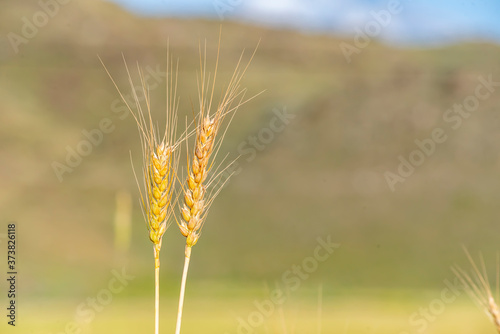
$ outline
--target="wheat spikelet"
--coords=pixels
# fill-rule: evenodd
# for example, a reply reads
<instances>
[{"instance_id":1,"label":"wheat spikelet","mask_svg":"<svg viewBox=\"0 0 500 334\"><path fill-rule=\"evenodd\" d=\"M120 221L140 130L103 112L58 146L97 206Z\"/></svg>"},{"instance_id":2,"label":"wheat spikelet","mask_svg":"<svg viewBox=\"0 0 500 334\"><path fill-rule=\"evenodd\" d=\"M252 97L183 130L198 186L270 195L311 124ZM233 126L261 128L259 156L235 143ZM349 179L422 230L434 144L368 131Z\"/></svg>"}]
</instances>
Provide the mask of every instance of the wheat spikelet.
<instances>
[{"instance_id":1,"label":"wheat spikelet","mask_svg":"<svg viewBox=\"0 0 500 334\"><path fill-rule=\"evenodd\" d=\"M179 225L182 235L187 238L186 243L188 247L194 246L199 238L199 231L203 223L204 219L203 213L206 205L204 197L206 192L206 187L205 183L209 170L209 159L213 151L215 137L217 133L218 125L216 119L206 116L201 120L197 130L196 137L195 154L193 155L191 167L187 179L184 197L184 204L181 210L183 220Z\"/></svg>"},{"instance_id":2,"label":"wheat spikelet","mask_svg":"<svg viewBox=\"0 0 500 334\"><path fill-rule=\"evenodd\" d=\"M480 253L481 270L476 264L467 250L464 248L467 257L473 268L473 272L471 276L464 270L458 267L451 268L452 270L461 282L465 290L469 295L479 306L483 308L486 313L494 324L498 333L500 333L500 314L498 306L493 295L486 271L486 267L482 256ZM497 301L498 299L498 287L500 275L498 271L500 268L497 262L497 275L496 279L497 287Z\"/></svg>"},{"instance_id":3,"label":"wheat spikelet","mask_svg":"<svg viewBox=\"0 0 500 334\"><path fill-rule=\"evenodd\" d=\"M145 168L148 168L146 179L148 189L147 209L149 233L149 237L155 247L155 252L159 252L161 248L162 238L167 228L167 218L171 205L173 192L171 175L175 172L172 171L172 147L168 146L163 142L153 148L154 150L150 155Z\"/></svg>"},{"instance_id":4,"label":"wheat spikelet","mask_svg":"<svg viewBox=\"0 0 500 334\"><path fill-rule=\"evenodd\" d=\"M181 234L186 237L186 245L189 249L197 243L206 216L207 210L220 189L220 185L207 195L207 189L217 177L219 168L209 177L213 164L213 160L217 153L225 133L216 141L222 122L227 115L234 114L239 107L248 101L243 100L246 90L240 87L240 82L253 57L253 55L244 69L240 70L243 53L240 57L232 76L214 112L210 112L213 100L219 58L220 38L213 80L210 88L208 83L209 79L206 72L206 44L203 54L200 47L200 78L198 79L199 101L200 106L196 128L196 138L191 163L188 162L188 174L184 188L184 203L181 209L182 218L178 224Z\"/></svg>"},{"instance_id":5,"label":"wheat spikelet","mask_svg":"<svg viewBox=\"0 0 500 334\"><path fill-rule=\"evenodd\" d=\"M130 105L127 100L121 92L113 79L115 86L137 124L141 140L143 157L143 188L138 181L144 217L146 221L150 239L158 252L161 247L162 237L168 226L168 219L172 213L173 208L172 201L174 197L175 170L178 165L178 152L179 142L175 141L176 131L178 100L176 96L177 74L173 74L173 64L167 51L167 104L166 113L167 117L163 133L158 133L157 127L153 121L150 102L149 89L145 81L143 73L140 67L137 68L140 78L141 90L138 95L127 64L124 58L125 66L128 76L134 104Z\"/></svg>"},{"instance_id":6,"label":"wheat spikelet","mask_svg":"<svg viewBox=\"0 0 500 334\"><path fill-rule=\"evenodd\" d=\"M149 232L149 238L154 243L155 255L160 251L162 242L162 237L169 225L169 218L173 212L173 206L175 175L175 170L178 165L178 154L177 149L179 145L175 140L176 116L177 103L172 102L171 91L167 92L167 119L164 132L161 136L157 134L157 131L152 119L149 100L149 94L146 87L143 86L143 93L145 98L146 108L146 115L140 105L138 97L135 94L134 97L139 114L134 116L138 126L143 148L143 161L144 191L141 191L141 199L143 206L143 211ZM143 77L141 74L141 80L144 84Z\"/></svg>"}]
</instances>

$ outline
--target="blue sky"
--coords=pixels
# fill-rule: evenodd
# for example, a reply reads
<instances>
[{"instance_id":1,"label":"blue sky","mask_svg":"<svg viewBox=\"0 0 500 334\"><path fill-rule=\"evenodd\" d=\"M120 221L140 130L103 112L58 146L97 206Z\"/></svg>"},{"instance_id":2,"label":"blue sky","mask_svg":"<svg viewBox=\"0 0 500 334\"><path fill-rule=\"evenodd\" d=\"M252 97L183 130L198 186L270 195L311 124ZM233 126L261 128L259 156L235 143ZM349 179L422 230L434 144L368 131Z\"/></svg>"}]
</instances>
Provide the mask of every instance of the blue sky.
<instances>
[{"instance_id":1,"label":"blue sky","mask_svg":"<svg viewBox=\"0 0 500 334\"><path fill-rule=\"evenodd\" d=\"M474 1L446 0L317 0L109 0L124 6L129 10L144 15L183 17L208 17L217 20L235 20L280 27L287 27L299 30L325 32L344 36L355 35L357 30L366 31L366 25L375 20L373 13L387 12L391 1L399 2L401 11L391 15L386 24L375 37L390 44L403 45L427 45L431 46L469 40L482 40L500 42L500 0Z\"/></svg>"}]
</instances>

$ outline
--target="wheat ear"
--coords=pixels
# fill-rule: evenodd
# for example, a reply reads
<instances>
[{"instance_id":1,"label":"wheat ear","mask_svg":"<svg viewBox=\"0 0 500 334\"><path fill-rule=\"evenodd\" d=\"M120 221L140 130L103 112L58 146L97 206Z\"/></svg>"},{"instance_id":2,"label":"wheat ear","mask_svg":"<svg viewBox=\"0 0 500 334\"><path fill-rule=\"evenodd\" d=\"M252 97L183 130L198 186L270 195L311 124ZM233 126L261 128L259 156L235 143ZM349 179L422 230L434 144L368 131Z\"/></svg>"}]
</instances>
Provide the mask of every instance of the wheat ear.
<instances>
[{"instance_id":1,"label":"wheat ear","mask_svg":"<svg viewBox=\"0 0 500 334\"><path fill-rule=\"evenodd\" d=\"M164 131L159 132L152 118L149 89L147 85L142 71L138 65L138 69L141 85L140 98L136 90L126 61L124 61L134 102L134 106L129 104L106 69L120 95L137 123L141 140L143 157L143 186L141 187L134 169L134 174L138 183L144 216L153 246L155 277L155 334L159 334L159 287L160 253L162 242L162 238L170 223L170 218L175 203L174 186L176 177L175 172L178 166L179 157L178 150L179 144L176 140L176 131L178 100L176 96L177 80L177 67L174 75L173 63L167 50L166 93L167 97L166 120Z\"/></svg>"},{"instance_id":2,"label":"wheat ear","mask_svg":"<svg viewBox=\"0 0 500 334\"><path fill-rule=\"evenodd\" d=\"M473 269L472 275L459 267L452 267L452 270L461 282L464 288L471 298L480 306L484 309L486 313L492 321L498 333L500 333L500 314L498 306L492 292L490 283L486 272L486 268L482 254L480 254L480 258L481 268L478 267L471 256L468 251L464 248L467 257ZM497 294L496 299L498 300L499 269L498 258L497 260L497 265L496 284Z\"/></svg>"},{"instance_id":3,"label":"wheat ear","mask_svg":"<svg viewBox=\"0 0 500 334\"><path fill-rule=\"evenodd\" d=\"M210 85L210 77L206 72L206 43L203 53L200 45L199 51L200 57L200 72L198 80L199 104L199 112L197 116L196 138L190 164L188 159L188 175L183 189L184 195L184 202L181 209L181 219L177 222L181 233L186 238L184 267L181 284L176 330L176 334L180 334L185 289L192 247L198 242L204 222L210 206L221 189L221 184L213 184L217 179L219 168L215 168L215 173L212 169L213 160L217 154L225 132L218 141L217 138L224 118L228 115L234 116L235 111L243 104L248 101L243 100L246 90L240 88L240 82L253 57L255 51L244 69L240 68L243 52L240 57L232 76L214 112L210 112L213 100L218 66L221 39L219 34L219 41L214 74Z\"/></svg>"}]
</instances>

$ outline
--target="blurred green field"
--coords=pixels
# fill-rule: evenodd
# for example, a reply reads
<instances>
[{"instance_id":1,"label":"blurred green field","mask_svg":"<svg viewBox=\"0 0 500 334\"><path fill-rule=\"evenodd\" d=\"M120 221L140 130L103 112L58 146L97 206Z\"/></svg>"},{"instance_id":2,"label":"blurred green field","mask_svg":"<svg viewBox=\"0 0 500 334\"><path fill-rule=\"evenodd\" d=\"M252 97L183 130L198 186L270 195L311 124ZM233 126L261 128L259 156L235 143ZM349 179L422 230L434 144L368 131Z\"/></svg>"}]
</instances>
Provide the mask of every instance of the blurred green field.
<instances>
[{"instance_id":1,"label":"blurred green field","mask_svg":"<svg viewBox=\"0 0 500 334\"><path fill-rule=\"evenodd\" d=\"M228 296L220 297L212 293L207 293L200 290L202 297L190 293L185 306L183 329L183 333L228 334L252 333L259 334L339 333L344 334L426 333L433 334L446 334L495 333L494 329L486 315L481 312L466 299L461 298L435 313L429 310L429 303L439 296L439 291L427 291L418 295L405 293L405 299L398 295L388 295L384 292L364 291L365 295L347 295L331 297L324 296L321 309L318 308L318 300L312 295L293 296L282 305L267 309L264 316L256 315L255 301L262 303L262 299L256 299L247 292L242 291L232 297ZM77 316L77 307L83 301L45 300L35 300L22 306L16 330L23 333L46 334L79 333L83 334L126 333L146 333L153 332L152 304L150 300L143 298L125 298L117 297L99 311L94 313L89 324ZM169 333L174 331L175 323L176 298L162 298L161 319L161 332ZM247 324L254 320L255 327L242 328L238 319L245 319ZM7 329L2 322L0 329Z\"/></svg>"}]
</instances>

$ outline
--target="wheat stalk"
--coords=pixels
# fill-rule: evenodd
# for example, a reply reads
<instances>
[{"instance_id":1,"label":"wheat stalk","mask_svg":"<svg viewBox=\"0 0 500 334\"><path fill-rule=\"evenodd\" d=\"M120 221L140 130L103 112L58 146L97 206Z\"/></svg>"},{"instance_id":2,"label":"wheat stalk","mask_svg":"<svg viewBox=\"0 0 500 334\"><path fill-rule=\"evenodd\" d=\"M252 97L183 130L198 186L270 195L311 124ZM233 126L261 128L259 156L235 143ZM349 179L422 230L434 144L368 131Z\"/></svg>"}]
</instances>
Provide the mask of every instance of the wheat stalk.
<instances>
[{"instance_id":1,"label":"wheat stalk","mask_svg":"<svg viewBox=\"0 0 500 334\"><path fill-rule=\"evenodd\" d=\"M220 168L214 168L213 161L217 154L227 129L223 131L222 136L218 139L222 123L225 117L231 113L231 120L236 110L243 104L248 102L243 100L246 90L240 87L240 82L255 54L256 48L244 69L240 69L243 53L241 55L232 76L217 105L214 112L211 112L214 94L219 59L221 36L220 34L213 78L206 72L206 42L203 52L200 45L199 49L200 59L200 71L198 81L199 109L196 126L196 137L190 164L188 156L188 174L183 188L184 200L181 210L181 218L177 222L181 234L186 237L185 254L185 260L181 284L176 330L176 334L180 334L185 289L192 248L198 241L210 206L224 184L217 184L217 177L220 173Z\"/></svg>"},{"instance_id":2,"label":"wheat stalk","mask_svg":"<svg viewBox=\"0 0 500 334\"><path fill-rule=\"evenodd\" d=\"M166 88L167 96L166 121L164 130L160 132L153 120L151 110L149 89L144 78L143 72L138 65L138 70L141 84L140 99L136 90L126 61L124 61L134 102L133 106L128 103L105 66L106 71L111 78L120 95L134 118L138 127L142 146L143 162L143 186L141 187L134 169L134 174L138 183L144 216L149 233L149 238L153 244L153 248L155 275L155 334L159 334L159 287L160 253L162 242L162 238L170 223L169 219L173 212L173 208L175 203L174 186L179 157L178 151L179 143L176 139L176 131L178 100L176 95L177 81L177 67L174 73L173 68L173 63L167 50L167 73ZM143 97L144 103L140 104ZM132 107L136 107L135 113Z\"/></svg>"},{"instance_id":3,"label":"wheat stalk","mask_svg":"<svg viewBox=\"0 0 500 334\"><path fill-rule=\"evenodd\" d=\"M499 264L497 263L496 286L496 300L495 299L492 292L490 283L486 272L486 268L482 254L479 255L480 258L481 268L478 267L471 256L468 251L464 248L464 250L469 261L472 266L473 270L471 275L467 272L459 267L452 267L452 270L461 282L465 290L469 295L478 305L484 309L486 313L492 321L498 333L500 333L500 314L498 306L496 302L498 300L499 271Z\"/></svg>"}]
</instances>

